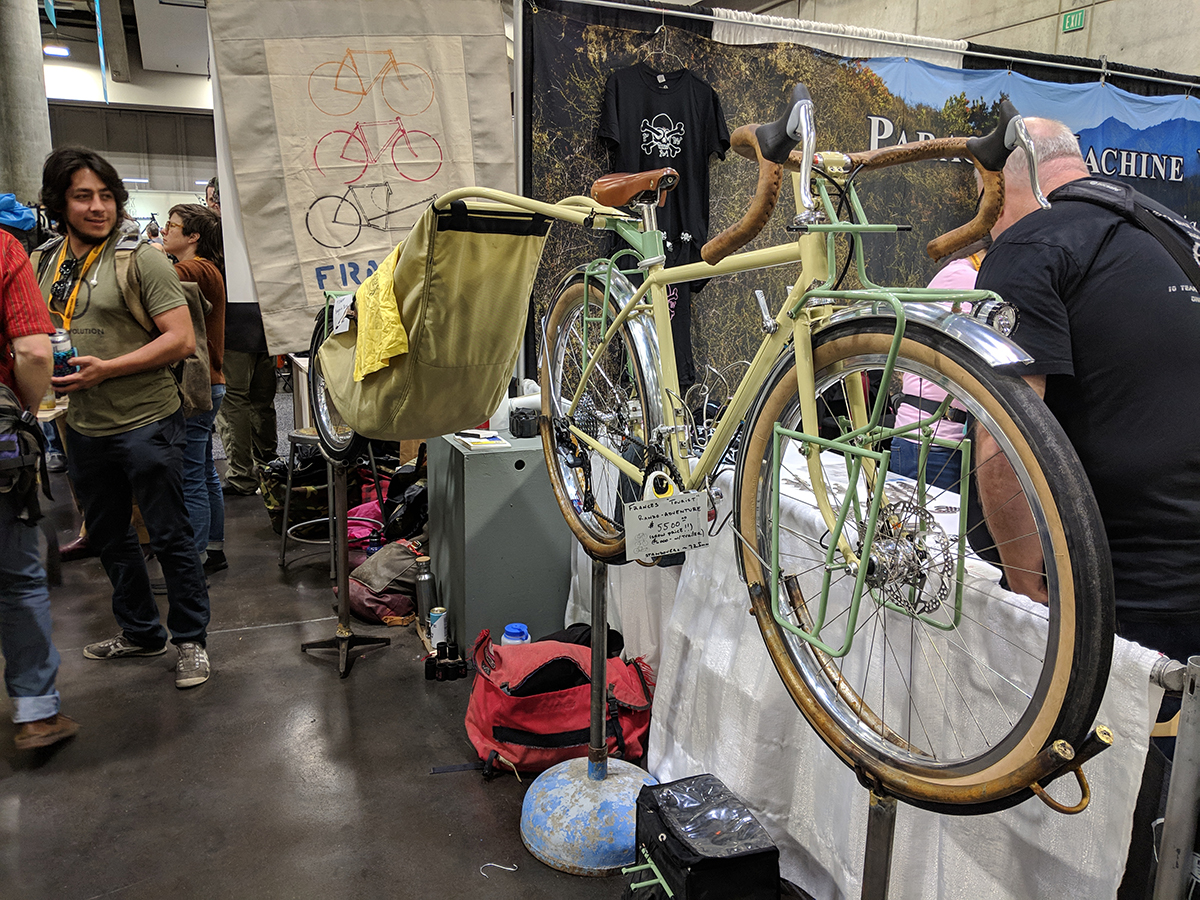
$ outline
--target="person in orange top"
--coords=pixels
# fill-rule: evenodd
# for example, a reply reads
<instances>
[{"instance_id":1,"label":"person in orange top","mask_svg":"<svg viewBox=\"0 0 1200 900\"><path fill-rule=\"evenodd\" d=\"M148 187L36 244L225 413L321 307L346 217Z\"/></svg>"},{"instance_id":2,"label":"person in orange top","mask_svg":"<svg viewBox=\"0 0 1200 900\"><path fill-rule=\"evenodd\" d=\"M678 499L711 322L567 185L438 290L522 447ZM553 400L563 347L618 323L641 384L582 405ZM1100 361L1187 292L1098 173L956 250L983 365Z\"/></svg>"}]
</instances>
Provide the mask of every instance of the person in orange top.
<instances>
[{"instance_id":1,"label":"person in orange top","mask_svg":"<svg viewBox=\"0 0 1200 900\"><path fill-rule=\"evenodd\" d=\"M226 391L225 378L222 372L226 302L223 272L223 245L220 216L200 204L181 204L171 208L163 233L164 250L177 260L174 267L182 282L195 282L212 307L205 320L212 392L212 410L195 413L186 420L186 445L184 455L184 494L194 531L197 550L203 555L205 572L210 574L229 567L223 549L224 525L223 493L213 458L213 425Z\"/></svg>"}]
</instances>

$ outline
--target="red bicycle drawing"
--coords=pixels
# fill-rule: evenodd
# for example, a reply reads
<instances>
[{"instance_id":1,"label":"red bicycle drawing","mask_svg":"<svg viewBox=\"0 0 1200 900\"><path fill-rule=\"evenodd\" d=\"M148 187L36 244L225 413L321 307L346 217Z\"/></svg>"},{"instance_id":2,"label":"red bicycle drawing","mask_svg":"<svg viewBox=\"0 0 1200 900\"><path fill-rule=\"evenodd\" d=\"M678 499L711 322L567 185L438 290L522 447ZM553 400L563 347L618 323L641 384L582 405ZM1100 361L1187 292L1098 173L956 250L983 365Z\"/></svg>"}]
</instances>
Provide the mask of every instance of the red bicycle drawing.
<instances>
[{"instance_id":1,"label":"red bicycle drawing","mask_svg":"<svg viewBox=\"0 0 1200 900\"><path fill-rule=\"evenodd\" d=\"M327 115L342 116L353 113L378 82L384 103L399 116L414 116L429 108L434 98L434 84L428 72L416 64L398 62L391 50L371 51L355 51L348 48L342 60L321 63L310 74L308 88L310 99L316 108ZM369 82L364 80L364 73L370 75L367 68L360 74L357 60L367 56L384 56L387 60Z\"/></svg>"},{"instance_id":2,"label":"red bicycle drawing","mask_svg":"<svg viewBox=\"0 0 1200 900\"><path fill-rule=\"evenodd\" d=\"M443 156L440 144L427 132L406 128L400 116L392 120L365 123L357 122L352 130L334 130L319 138L313 152L313 161L319 172L326 176L336 176L345 184L353 184L364 176L369 165L379 162L388 153L393 168L401 177L413 182L424 182L434 177L442 166ZM394 125L394 130L382 143L377 153L371 149L371 134L381 135L386 128Z\"/></svg>"}]
</instances>

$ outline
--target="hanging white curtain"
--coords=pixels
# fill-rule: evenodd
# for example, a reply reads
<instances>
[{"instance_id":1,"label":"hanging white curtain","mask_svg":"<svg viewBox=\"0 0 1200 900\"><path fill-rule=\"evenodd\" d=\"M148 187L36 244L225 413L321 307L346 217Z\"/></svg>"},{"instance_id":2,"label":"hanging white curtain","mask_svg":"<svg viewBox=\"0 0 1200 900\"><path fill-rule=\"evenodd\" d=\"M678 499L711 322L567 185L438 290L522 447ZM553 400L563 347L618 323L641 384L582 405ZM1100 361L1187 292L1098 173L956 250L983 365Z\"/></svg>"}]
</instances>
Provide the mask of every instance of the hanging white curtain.
<instances>
[{"instance_id":1,"label":"hanging white curtain","mask_svg":"<svg viewBox=\"0 0 1200 900\"><path fill-rule=\"evenodd\" d=\"M843 57L865 58L900 56L960 69L963 55L968 46L968 42L935 39L852 26L753 14L748 12L718 8L713 10L715 19L712 35L714 40L730 44L750 44L786 42L798 43Z\"/></svg>"}]
</instances>

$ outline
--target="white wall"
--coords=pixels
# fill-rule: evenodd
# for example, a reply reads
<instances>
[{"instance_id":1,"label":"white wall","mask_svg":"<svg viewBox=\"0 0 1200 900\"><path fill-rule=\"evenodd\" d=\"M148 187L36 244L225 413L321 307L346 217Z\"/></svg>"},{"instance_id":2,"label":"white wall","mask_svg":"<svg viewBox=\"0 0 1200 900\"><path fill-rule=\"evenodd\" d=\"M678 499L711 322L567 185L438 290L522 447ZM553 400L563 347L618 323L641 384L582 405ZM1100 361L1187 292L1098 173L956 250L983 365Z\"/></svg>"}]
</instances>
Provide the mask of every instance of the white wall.
<instances>
[{"instance_id":1,"label":"white wall","mask_svg":"<svg viewBox=\"0 0 1200 900\"><path fill-rule=\"evenodd\" d=\"M1042 53L1095 58L1105 55L1110 62L1200 76L1200 60L1195 51L1196 37L1194 21L1197 10L1196 0L1158 0L1152 4L1141 0L992 0L988 2L965 2L961 0L784 0L778 3L749 0L719 0L714 5L769 14L955 40L964 39L983 44ZM1062 14L1083 8L1085 28L1066 34L1062 33Z\"/></svg>"},{"instance_id":2,"label":"white wall","mask_svg":"<svg viewBox=\"0 0 1200 900\"><path fill-rule=\"evenodd\" d=\"M211 80L205 75L181 74L143 70L139 64L140 54L136 39L129 35L129 59L131 82L123 83L107 80L108 100L110 104L212 112ZM44 68L48 99L101 103L105 102L97 46L71 41L71 58L45 57Z\"/></svg>"}]
</instances>

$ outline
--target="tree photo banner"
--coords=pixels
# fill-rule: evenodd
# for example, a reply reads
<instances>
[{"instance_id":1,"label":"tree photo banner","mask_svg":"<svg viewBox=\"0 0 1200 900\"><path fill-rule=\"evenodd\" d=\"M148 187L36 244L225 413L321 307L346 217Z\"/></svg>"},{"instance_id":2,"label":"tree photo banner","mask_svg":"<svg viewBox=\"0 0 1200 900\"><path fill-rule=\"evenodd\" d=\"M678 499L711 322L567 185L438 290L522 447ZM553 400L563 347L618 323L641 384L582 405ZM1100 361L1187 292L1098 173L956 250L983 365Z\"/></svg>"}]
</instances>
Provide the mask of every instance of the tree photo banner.
<instances>
[{"instance_id":1,"label":"tree photo banner","mask_svg":"<svg viewBox=\"0 0 1200 900\"><path fill-rule=\"evenodd\" d=\"M1194 220L1200 212L1196 181L1200 173L1200 101L1184 96L1149 97L1134 95L1105 84L1044 83L1004 70L962 70L906 58L844 58L791 41L734 45L712 39L713 29L637 6L619 13L550 0L525 13L525 34L533 59L527 67L527 194L546 201L588 192L593 181L608 171L608 153L597 137L604 83L611 72L642 61L662 72L688 68L715 88L729 128L772 120L780 114L793 85L802 81L813 93L818 149L852 151L934 138L985 133L994 126L1000 100L1007 97L1026 115L1059 118L1078 132L1089 165L1097 172L1124 180ZM925 242L972 218L976 197L971 165L961 160L940 160L863 174L856 180L869 220L912 225L913 232L865 237L869 274L878 284L926 285L939 266L925 255ZM699 371L722 370L749 358L761 339L755 289L762 289L773 307L797 277L795 266L714 279L692 300L692 339ZM567 271L603 251L603 243L585 230L560 224L552 230L534 293L534 315L542 316L557 284ZM709 160L712 235L739 219L754 189L757 167L733 154ZM794 201L787 179L779 208L752 248L783 242Z\"/></svg>"}]
</instances>

